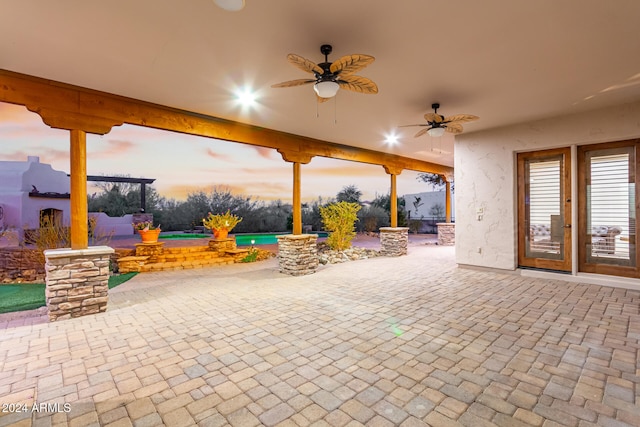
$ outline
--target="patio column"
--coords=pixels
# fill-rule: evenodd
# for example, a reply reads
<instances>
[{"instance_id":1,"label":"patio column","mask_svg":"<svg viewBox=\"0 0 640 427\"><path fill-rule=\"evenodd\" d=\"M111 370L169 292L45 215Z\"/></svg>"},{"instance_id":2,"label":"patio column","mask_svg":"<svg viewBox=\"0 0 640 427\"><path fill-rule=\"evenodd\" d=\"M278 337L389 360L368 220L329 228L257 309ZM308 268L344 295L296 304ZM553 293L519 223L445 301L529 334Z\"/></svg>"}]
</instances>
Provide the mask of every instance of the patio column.
<instances>
[{"instance_id":1,"label":"patio column","mask_svg":"<svg viewBox=\"0 0 640 427\"><path fill-rule=\"evenodd\" d=\"M294 151L290 151L278 149L284 160L293 163L293 205L292 209L293 223L293 235L285 235L277 236L278 244L278 252L279 270L281 273L295 276L304 275L315 273L319 263L317 252L317 234L302 234L301 185L301 164L306 164L310 162L313 156L304 152Z\"/></svg>"},{"instance_id":2,"label":"patio column","mask_svg":"<svg viewBox=\"0 0 640 427\"><path fill-rule=\"evenodd\" d=\"M294 235L298 235L302 234L302 223L301 200L301 193L300 166L300 162L293 162L293 209L292 213L293 219L293 226L292 231Z\"/></svg>"},{"instance_id":3,"label":"patio column","mask_svg":"<svg viewBox=\"0 0 640 427\"><path fill-rule=\"evenodd\" d=\"M70 130L70 206L71 248L52 249L44 251L45 258L46 282L45 294L46 304L49 310L49 320L53 321L94 314L106 311L108 302L108 285L110 258L114 250L106 246L88 247L87 177L86 168L86 133L107 134L113 126L122 124L122 122L76 111L62 110L27 105L28 109L40 115L44 123L53 128ZM64 105L66 98L46 98L53 105Z\"/></svg>"},{"instance_id":4,"label":"patio column","mask_svg":"<svg viewBox=\"0 0 640 427\"><path fill-rule=\"evenodd\" d=\"M402 168L397 166L383 165L385 172L391 176L390 183L390 226L393 228L397 227L397 220L398 214L397 199L396 176L402 172Z\"/></svg>"},{"instance_id":5,"label":"patio column","mask_svg":"<svg viewBox=\"0 0 640 427\"><path fill-rule=\"evenodd\" d=\"M396 178L402 171L402 167L391 165L383 165L385 172L391 176L390 203L390 227L381 227L380 232L381 254L384 256L397 256L406 255L408 243L408 227L398 227L398 214L397 197Z\"/></svg>"},{"instance_id":6,"label":"patio column","mask_svg":"<svg viewBox=\"0 0 640 427\"><path fill-rule=\"evenodd\" d=\"M86 132L81 130L70 130L70 202L71 248L75 250L80 249L86 249L88 246L88 221L86 157Z\"/></svg>"},{"instance_id":7,"label":"patio column","mask_svg":"<svg viewBox=\"0 0 640 427\"><path fill-rule=\"evenodd\" d=\"M445 180L445 192L446 190L445 199L445 219L447 223L451 223L451 184L449 180Z\"/></svg>"},{"instance_id":8,"label":"patio column","mask_svg":"<svg viewBox=\"0 0 640 427\"><path fill-rule=\"evenodd\" d=\"M452 177L448 175L441 175L445 181L445 223L437 223L438 237L438 245L451 246L455 245L455 224L451 222L451 185Z\"/></svg>"}]
</instances>

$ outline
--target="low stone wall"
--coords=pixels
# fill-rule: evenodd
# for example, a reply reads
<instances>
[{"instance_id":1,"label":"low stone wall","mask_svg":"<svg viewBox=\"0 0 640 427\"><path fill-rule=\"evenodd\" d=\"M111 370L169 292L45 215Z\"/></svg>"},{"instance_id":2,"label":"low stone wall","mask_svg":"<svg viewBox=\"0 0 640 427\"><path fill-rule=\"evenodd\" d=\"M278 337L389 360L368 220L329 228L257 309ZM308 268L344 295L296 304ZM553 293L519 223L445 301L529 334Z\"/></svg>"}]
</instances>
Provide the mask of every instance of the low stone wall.
<instances>
[{"instance_id":1,"label":"low stone wall","mask_svg":"<svg viewBox=\"0 0 640 427\"><path fill-rule=\"evenodd\" d=\"M38 249L15 247L9 247L7 248L0 248L0 282L12 283L18 281L24 281L28 282L39 281L44 281L45 271L43 257Z\"/></svg>"},{"instance_id":2,"label":"low stone wall","mask_svg":"<svg viewBox=\"0 0 640 427\"><path fill-rule=\"evenodd\" d=\"M45 250L46 286L45 295L50 321L72 318L106 311L108 298L109 261L114 249L104 246L98 246L80 250L64 249Z\"/></svg>"},{"instance_id":3,"label":"low stone wall","mask_svg":"<svg viewBox=\"0 0 640 427\"><path fill-rule=\"evenodd\" d=\"M455 223L438 223L438 245L449 246L455 246Z\"/></svg>"},{"instance_id":4,"label":"low stone wall","mask_svg":"<svg viewBox=\"0 0 640 427\"><path fill-rule=\"evenodd\" d=\"M285 274L296 276L311 274L316 272L319 262L317 247L318 234L302 234L300 235L282 235L276 236L278 243L278 249L279 271Z\"/></svg>"},{"instance_id":5,"label":"low stone wall","mask_svg":"<svg viewBox=\"0 0 640 427\"><path fill-rule=\"evenodd\" d=\"M381 248L380 255L385 256L401 256L407 254L408 240L408 235L409 227L380 227L380 236Z\"/></svg>"}]
</instances>

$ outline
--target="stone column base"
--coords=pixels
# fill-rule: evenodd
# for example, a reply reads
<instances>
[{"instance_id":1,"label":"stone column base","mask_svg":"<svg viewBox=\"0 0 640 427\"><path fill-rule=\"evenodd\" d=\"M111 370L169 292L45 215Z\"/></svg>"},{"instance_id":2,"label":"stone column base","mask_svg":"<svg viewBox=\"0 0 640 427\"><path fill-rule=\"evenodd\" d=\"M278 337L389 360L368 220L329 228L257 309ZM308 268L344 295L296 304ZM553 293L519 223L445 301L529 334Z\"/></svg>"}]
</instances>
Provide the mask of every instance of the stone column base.
<instances>
[{"instance_id":1,"label":"stone column base","mask_svg":"<svg viewBox=\"0 0 640 427\"><path fill-rule=\"evenodd\" d=\"M220 239L210 239L208 243L209 249L214 252L217 252L220 256L224 256L227 251L231 251L236 249L236 241L234 236L230 238Z\"/></svg>"},{"instance_id":2,"label":"stone column base","mask_svg":"<svg viewBox=\"0 0 640 427\"><path fill-rule=\"evenodd\" d=\"M384 256L401 256L407 254L408 238L408 232L409 228L405 227L380 227L380 235L381 249L380 254Z\"/></svg>"},{"instance_id":3,"label":"stone column base","mask_svg":"<svg viewBox=\"0 0 640 427\"><path fill-rule=\"evenodd\" d=\"M59 249L45 250L46 288L45 293L47 306L49 310L49 320L53 321L88 315L106 311L108 299L108 286L110 257L114 250L106 246L96 246L81 250Z\"/></svg>"},{"instance_id":4,"label":"stone column base","mask_svg":"<svg viewBox=\"0 0 640 427\"><path fill-rule=\"evenodd\" d=\"M279 272L286 274L296 276L311 274L315 273L319 263L317 252L317 234L303 234L299 235L277 235L278 245Z\"/></svg>"},{"instance_id":5,"label":"stone column base","mask_svg":"<svg viewBox=\"0 0 640 427\"><path fill-rule=\"evenodd\" d=\"M455 223L437 223L438 235L438 245L449 246L455 246Z\"/></svg>"}]
</instances>

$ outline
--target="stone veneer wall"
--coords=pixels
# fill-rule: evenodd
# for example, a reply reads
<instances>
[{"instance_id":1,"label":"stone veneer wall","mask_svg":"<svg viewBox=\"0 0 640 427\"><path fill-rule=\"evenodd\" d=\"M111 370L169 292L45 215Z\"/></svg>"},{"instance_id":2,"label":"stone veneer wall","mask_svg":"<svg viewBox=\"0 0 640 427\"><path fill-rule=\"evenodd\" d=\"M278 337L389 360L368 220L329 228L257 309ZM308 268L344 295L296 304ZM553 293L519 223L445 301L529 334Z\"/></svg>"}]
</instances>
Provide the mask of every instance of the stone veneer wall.
<instances>
[{"instance_id":1,"label":"stone veneer wall","mask_svg":"<svg viewBox=\"0 0 640 427\"><path fill-rule=\"evenodd\" d=\"M284 235L276 236L278 243L279 272L294 276L312 274L316 272L319 262L317 247L318 234L302 234L300 235Z\"/></svg>"},{"instance_id":2,"label":"stone veneer wall","mask_svg":"<svg viewBox=\"0 0 640 427\"><path fill-rule=\"evenodd\" d=\"M163 254L164 246L164 242L156 242L152 243L135 243L135 256L139 257L144 256L148 257L149 262L155 262L158 256Z\"/></svg>"},{"instance_id":3,"label":"stone veneer wall","mask_svg":"<svg viewBox=\"0 0 640 427\"><path fill-rule=\"evenodd\" d=\"M236 241L234 237L230 237L222 239L210 239L208 243L210 250L219 253L222 257L227 251L236 249Z\"/></svg>"},{"instance_id":4,"label":"stone veneer wall","mask_svg":"<svg viewBox=\"0 0 640 427\"><path fill-rule=\"evenodd\" d=\"M380 254L383 256L401 256L407 254L408 238L408 232L409 228L405 227L380 227L380 235L381 249Z\"/></svg>"},{"instance_id":5,"label":"stone veneer wall","mask_svg":"<svg viewBox=\"0 0 640 427\"><path fill-rule=\"evenodd\" d=\"M44 278L45 272L41 253L36 249L16 247L9 247L7 248L0 248L0 282L6 279L7 282L12 282L16 279L21 278L28 281L36 281Z\"/></svg>"},{"instance_id":6,"label":"stone veneer wall","mask_svg":"<svg viewBox=\"0 0 640 427\"><path fill-rule=\"evenodd\" d=\"M108 294L109 262L114 249L104 246L98 246L80 250L64 249L54 249L44 251L46 262L46 303L49 310L49 317L50 321L65 319L103 312L107 310Z\"/></svg>"},{"instance_id":7,"label":"stone veneer wall","mask_svg":"<svg viewBox=\"0 0 640 427\"><path fill-rule=\"evenodd\" d=\"M455 223L437 223L438 233L438 245L451 246L455 245Z\"/></svg>"}]
</instances>

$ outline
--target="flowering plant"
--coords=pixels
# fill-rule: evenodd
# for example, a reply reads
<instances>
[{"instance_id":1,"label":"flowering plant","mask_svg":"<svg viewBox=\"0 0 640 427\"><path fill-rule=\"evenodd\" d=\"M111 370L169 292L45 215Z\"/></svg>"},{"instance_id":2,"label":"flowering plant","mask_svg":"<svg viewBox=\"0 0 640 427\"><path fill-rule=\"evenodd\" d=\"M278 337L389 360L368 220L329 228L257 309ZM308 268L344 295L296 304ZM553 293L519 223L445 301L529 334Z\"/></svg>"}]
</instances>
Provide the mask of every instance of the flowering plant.
<instances>
[{"instance_id":1,"label":"flowering plant","mask_svg":"<svg viewBox=\"0 0 640 427\"><path fill-rule=\"evenodd\" d=\"M229 231L233 229L238 223L242 221L242 218L230 213L230 209L226 213L222 214L213 214L209 211L207 218L203 218L203 224L207 229L216 230L225 230Z\"/></svg>"},{"instance_id":2,"label":"flowering plant","mask_svg":"<svg viewBox=\"0 0 640 427\"><path fill-rule=\"evenodd\" d=\"M156 226L153 225L153 221L141 221L143 222L132 223L132 225L136 231L139 230L146 231L151 230L160 229L160 225Z\"/></svg>"}]
</instances>

